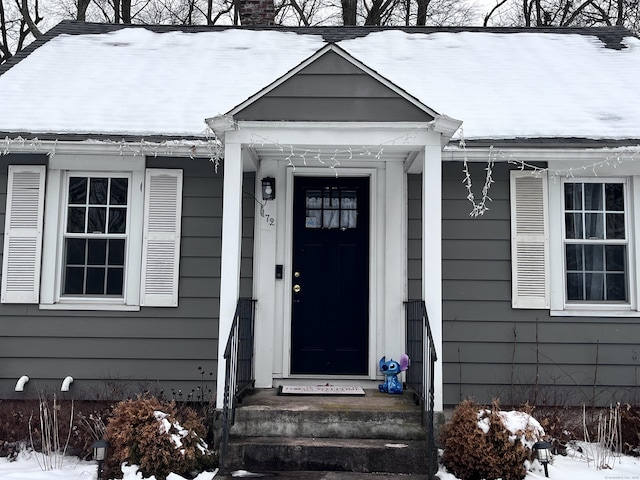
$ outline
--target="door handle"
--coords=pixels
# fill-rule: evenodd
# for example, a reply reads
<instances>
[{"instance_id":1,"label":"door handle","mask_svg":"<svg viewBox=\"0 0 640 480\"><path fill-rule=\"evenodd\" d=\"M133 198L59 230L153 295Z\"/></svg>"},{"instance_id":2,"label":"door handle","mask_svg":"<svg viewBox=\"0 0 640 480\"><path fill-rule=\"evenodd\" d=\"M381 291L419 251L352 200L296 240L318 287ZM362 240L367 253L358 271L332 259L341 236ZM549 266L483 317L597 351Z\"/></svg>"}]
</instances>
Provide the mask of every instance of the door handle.
<instances>
[{"instance_id":1,"label":"door handle","mask_svg":"<svg viewBox=\"0 0 640 480\"><path fill-rule=\"evenodd\" d=\"M301 288L299 284L297 284L293 286L293 290L295 293L299 293L301 290Z\"/></svg>"}]
</instances>

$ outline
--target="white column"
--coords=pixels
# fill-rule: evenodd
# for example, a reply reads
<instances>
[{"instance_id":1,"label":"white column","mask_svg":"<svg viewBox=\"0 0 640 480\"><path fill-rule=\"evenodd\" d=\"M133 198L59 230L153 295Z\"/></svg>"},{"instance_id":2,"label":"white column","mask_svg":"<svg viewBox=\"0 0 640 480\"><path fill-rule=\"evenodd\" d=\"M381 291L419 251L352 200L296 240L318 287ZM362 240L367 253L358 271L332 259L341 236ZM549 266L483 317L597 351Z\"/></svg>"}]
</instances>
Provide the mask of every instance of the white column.
<instances>
[{"instance_id":1,"label":"white column","mask_svg":"<svg viewBox=\"0 0 640 480\"><path fill-rule=\"evenodd\" d=\"M231 327L239 294L242 223L242 168L241 145L227 141L225 145L224 168L223 216L222 221L222 244L219 331L217 386L216 406L222 408L224 396L225 368L224 352Z\"/></svg>"},{"instance_id":2,"label":"white column","mask_svg":"<svg viewBox=\"0 0 640 480\"><path fill-rule=\"evenodd\" d=\"M385 209L384 213L385 225L385 259L384 263L385 299L384 317L385 321L384 344L383 355L390 356L397 360L401 354L405 353L405 327L403 302L406 298L405 291L405 282L400 280L406 278L406 230L405 226L406 210L404 206L404 165L399 162L386 162L386 168Z\"/></svg>"},{"instance_id":3,"label":"white column","mask_svg":"<svg viewBox=\"0 0 640 480\"><path fill-rule=\"evenodd\" d=\"M422 247L423 269L422 275L423 295L425 302L438 359L435 365L435 402L434 407L435 411L443 411L442 324L442 182L442 166L441 149L438 134L437 143L425 146L422 193L423 241ZM428 357L425 350L425 362Z\"/></svg>"},{"instance_id":4,"label":"white column","mask_svg":"<svg viewBox=\"0 0 640 480\"><path fill-rule=\"evenodd\" d=\"M274 362L274 346L282 344L281 336L275 338L275 297L276 283L284 280L275 280L275 266L277 262L276 247L277 229L279 218L277 218L277 202L281 202L285 197L285 191L284 184L278 176L277 164L275 161L269 162L262 161L256 176L256 195L263 208L256 202L256 217L254 229L254 289L255 297L258 301L257 305L255 329L255 348L254 352L255 384L257 388L270 388L273 382ZM261 180L265 177L271 177L276 178L276 200L262 201Z\"/></svg>"}]
</instances>

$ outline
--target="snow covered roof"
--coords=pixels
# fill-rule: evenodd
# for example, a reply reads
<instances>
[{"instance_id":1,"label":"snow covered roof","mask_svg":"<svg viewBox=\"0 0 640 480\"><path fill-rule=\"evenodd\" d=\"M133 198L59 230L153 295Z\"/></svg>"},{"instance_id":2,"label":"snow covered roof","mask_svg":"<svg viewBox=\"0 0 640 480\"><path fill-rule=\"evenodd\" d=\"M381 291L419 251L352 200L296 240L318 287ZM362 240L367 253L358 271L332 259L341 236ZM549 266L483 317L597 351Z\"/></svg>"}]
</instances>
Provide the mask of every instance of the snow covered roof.
<instances>
[{"instance_id":1,"label":"snow covered roof","mask_svg":"<svg viewBox=\"0 0 640 480\"><path fill-rule=\"evenodd\" d=\"M640 139L640 92L635 81L640 77L640 39L618 28L553 30L496 29L370 28L355 27L311 28L154 27L90 24L65 21L50 31L46 38L0 69L0 135L80 136L199 137L205 134L205 118L226 113L272 83L331 42L434 111L462 120L466 139L563 138L626 140Z\"/></svg>"}]
</instances>

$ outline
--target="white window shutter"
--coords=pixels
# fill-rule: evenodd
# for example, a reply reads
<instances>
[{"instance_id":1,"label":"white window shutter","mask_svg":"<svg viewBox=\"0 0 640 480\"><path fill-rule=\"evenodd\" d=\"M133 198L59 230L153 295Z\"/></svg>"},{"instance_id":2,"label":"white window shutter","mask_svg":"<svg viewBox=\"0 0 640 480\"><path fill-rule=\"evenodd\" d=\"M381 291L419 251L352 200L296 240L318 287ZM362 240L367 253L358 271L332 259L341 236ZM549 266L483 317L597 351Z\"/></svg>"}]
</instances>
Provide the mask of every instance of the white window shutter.
<instances>
[{"instance_id":1,"label":"white window shutter","mask_svg":"<svg viewBox=\"0 0 640 480\"><path fill-rule=\"evenodd\" d=\"M46 166L8 166L7 200L5 224L1 290L1 303L39 303L39 288L41 264L45 180Z\"/></svg>"},{"instance_id":2,"label":"white window shutter","mask_svg":"<svg viewBox=\"0 0 640 480\"><path fill-rule=\"evenodd\" d=\"M141 306L178 306L178 287L181 227L182 187L182 170L168 169L147 169L145 181L144 229L142 259Z\"/></svg>"},{"instance_id":3,"label":"white window shutter","mask_svg":"<svg viewBox=\"0 0 640 480\"><path fill-rule=\"evenodd\" d=\"M548 197L548 188L546 172L539 172L534 175L531 171L512 171L510 182L511 204L512 298L512 307L517 308L546 309L550 308L549 282L549 260L548 213L547 209Z\"/></svg>"}]
</instances>

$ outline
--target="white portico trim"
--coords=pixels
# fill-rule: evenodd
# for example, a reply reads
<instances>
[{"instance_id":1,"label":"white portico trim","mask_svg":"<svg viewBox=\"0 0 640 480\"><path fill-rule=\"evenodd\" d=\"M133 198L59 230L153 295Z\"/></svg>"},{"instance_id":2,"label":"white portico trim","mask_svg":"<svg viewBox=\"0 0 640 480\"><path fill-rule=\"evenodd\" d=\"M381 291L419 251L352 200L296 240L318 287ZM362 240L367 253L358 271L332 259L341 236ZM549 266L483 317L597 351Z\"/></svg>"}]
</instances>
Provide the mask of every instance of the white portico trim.
<instances>
[{"instance_id":1,"label":"white portico trim","mask_svg":"<svg viewBox=\"0 0 640 480\"><path fill-rule=\"evenodd\" d=\"M360 380L375 383L377 374L377 359L384 355L398 355L404 352L404 316L403 303L407 298L406 174L423 172L423 289L438 355L442 353L441 220L440 204L441 188L441 169L443 136L447 141L461 123L444 117L442 122L371 123L341 122L235 122L217 117L218 122L208 121L210 126L223 127L224 132L214 130L218 138L225 140L221 286L217 402L223 402L225 364L223 354L238 298L242 228L241 208L243 171L256 171L256 192L263 177L276 178L276 199L256 208L254 236L253 294L257 300L255 361L256 387L271 387L275 381L291 378L288 368L289 354L291 231L293 177L297 175L327 176L365 176L371 179L370 298L369 374ZM442 369L439 362L436 377L436 409L442 406ZM284 265L283 279L275 279L275 265ZM307 157L290 153L304 150L315 153Z\"/></svg>"}]
</instances>

